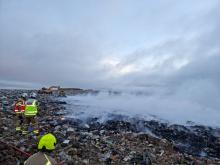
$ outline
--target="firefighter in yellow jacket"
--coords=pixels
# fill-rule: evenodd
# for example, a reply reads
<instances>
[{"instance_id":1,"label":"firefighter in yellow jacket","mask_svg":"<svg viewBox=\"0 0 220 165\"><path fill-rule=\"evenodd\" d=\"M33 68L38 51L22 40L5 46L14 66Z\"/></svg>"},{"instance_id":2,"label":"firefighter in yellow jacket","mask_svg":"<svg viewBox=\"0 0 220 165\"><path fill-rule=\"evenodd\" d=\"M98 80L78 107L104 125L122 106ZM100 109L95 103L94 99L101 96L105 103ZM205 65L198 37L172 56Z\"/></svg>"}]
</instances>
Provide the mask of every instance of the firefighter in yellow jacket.
<instances>
[{"instance_id":1,"label":"firefighter in yellow jacket","mask_svg":"<svg viewBox=\"0 0 220 165\"><path fill-rule=\"evenodd\" d=\"M40 139L40 140L38 144L38 148L39 152L34 154L25 161L24 165L57 165L57 162L51 157L46 154L47 153L53 151L57 142L56 137L50 133L49 133L45 135L43 135Z\"/></svg>"},{"instance_id":2,"label":"firefighter in yellow jacket","mask_svg":"<svg viewBox=\"0 0 220 165\"><path fill-rule=\"evenodd\" d=\"M36 116L38 112L38 101L35 99L28 99L25 103L25 113L24 111L25 120L24 129L22 130L22 134L27 134L28 132L32 132L32 131L37 134L39 133L38 126L38 124L36 120Z\"/></svg>"}]
</instances>

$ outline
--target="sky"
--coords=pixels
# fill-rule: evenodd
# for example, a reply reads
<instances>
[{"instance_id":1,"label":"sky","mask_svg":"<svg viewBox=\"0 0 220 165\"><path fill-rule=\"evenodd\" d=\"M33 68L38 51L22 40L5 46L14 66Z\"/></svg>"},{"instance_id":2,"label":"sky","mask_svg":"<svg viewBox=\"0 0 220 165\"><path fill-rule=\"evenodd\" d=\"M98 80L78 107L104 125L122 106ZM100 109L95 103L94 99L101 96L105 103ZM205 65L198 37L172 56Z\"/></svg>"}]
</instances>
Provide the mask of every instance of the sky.
<instances>
[{"instance_id":1,"label":"sky","mask_svg":"<svg viewBox=\"0 0 220 165\"><path fill-rule=\"evenodd\" d=\"M74 0L37 0L0 0L0 88L39 88L44 86L59 85L66 87L95 88L133 88L156 87L176 96L192 99L218 107L218 100L220 96L220 26L219 18L220 14L220 2L216 0L186 0L182 1L172 0L139 1L129 0Z\"/></svg>"}]
</instances>

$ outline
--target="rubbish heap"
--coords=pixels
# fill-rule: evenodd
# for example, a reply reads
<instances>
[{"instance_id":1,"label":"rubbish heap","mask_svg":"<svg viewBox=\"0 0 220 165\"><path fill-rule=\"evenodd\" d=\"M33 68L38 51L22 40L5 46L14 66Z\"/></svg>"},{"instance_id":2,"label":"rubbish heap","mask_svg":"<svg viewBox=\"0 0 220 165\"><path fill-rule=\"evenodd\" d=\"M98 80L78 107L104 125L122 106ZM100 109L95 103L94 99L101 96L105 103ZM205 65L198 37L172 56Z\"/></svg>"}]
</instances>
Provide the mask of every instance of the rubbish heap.
<instances>
[{"instance_id":1,"label":"rubbish heap","mask_svg":"<svg viewBox=\"0 0 220 165\"><path fill-rule=\"evenodd\" d=\"M51 95L39 94L38 99L40 105L38 119L41 132L51 132L57 137L58 143L55 151L50 155L62 164L75 164L83 165L106 164L119 165L128 164L153 165L160 164L164 165L177 164L220 164L220 139L218 136L219 130L200 126L188 127L176 125L170 125L154 121L143 121L132 119L132 121L120 120L109 120L101 124L97 119L93 118L83 121L78 119L68 118L66 116L67 111L65 110L66 102L60 101L55 98ZM9 101L5 111L0 110L0 164L23 164L29 155L37 152L37 143L40 136L33 134L21 135L16 133L15 128L13 108L14 101L17 100L19 95L24 92L29 93L34 92L30 90L26 91L20 90L0 90L0 98L4 96ZM147 130L140 129L140 124Z\"/></svg>"}]
</instances>

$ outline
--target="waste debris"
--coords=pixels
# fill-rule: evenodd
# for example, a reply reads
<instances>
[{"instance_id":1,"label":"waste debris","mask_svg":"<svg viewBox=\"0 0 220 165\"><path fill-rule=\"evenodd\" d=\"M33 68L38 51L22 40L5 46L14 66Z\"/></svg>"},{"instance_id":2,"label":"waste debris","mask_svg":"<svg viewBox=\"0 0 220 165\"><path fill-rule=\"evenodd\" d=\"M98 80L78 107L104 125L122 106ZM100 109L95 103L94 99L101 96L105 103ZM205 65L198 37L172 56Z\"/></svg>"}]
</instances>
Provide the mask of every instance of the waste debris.
<instances>
[{"instance_id":1,"label":"waste debris","mask_svg":"<svg viewBox=\"0 0 220 165\"><path fill-rule=\"evenodd\" d=\"M15 116L13 109L15 102L21 94L25 92L29 94L38 91L30 90L0 90L0 98L6 97L8 102L5 111L0 110L0 164L23 164L30 154L37 153L37 143L41 135L48 132L52 132L58 140L55 151L51 153L51 156L63 164L89 165L100 164L125 165L129 164L152 165L160 164L165 165L176 164L220 164L220 129L196 125L192 126L171 125L157 121L147 121L136 119L129 120L117 119L112 119L102 123L95 119L91 119L87 121L82 121L78 119L70 118L66 117L66 103L57 99L52 95L38 94L37 98L40 103L39 108L39 114L37 117L40 129L40 134L36 135L31 133L24 136L16 132L14 120ZM2 99L0 103L2 104Z\"/></svg>"}]
</instances>

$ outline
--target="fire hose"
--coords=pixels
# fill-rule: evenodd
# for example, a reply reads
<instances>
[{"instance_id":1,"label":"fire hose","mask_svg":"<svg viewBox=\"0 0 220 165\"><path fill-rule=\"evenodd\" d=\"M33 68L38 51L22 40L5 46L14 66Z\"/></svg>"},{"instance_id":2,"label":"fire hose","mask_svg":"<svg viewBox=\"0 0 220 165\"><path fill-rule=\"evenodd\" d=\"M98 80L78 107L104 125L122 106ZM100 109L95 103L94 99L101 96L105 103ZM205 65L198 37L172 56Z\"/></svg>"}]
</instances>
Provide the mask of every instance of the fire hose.
<instances>
[{"instance_id":1,"label":"fire hose","mask_svg":"<svg viewBox=\"0 0 220 165\"><path fill-rule=\"evenodd\" d=\"M10 148L11 148L21 153L27 157L29 157L33 155L30 153L28 153L18 148L17 147L7 143L1 140L0 139L0 143L1 143L9 147ZM64 165L62 161L61 163L58 163L58 165Z\"/></svg>"},{"instance_id":2,"label":"fire hose","mask_svg":"<svg viewBox=\"0 0 220 165\"><path fill-rule=\"evenodd\" d=\"M17 151L23 154L28 157L30 157L32 154L26 152L21 150L21 149L18 148L12 145L7 143L0 140L0 142L11 148L12 148Z\"/></svg>"}]
</instances>

